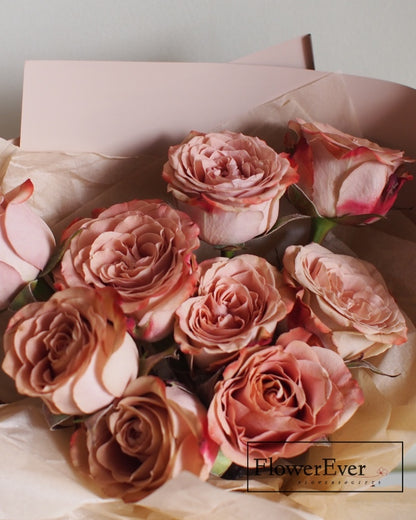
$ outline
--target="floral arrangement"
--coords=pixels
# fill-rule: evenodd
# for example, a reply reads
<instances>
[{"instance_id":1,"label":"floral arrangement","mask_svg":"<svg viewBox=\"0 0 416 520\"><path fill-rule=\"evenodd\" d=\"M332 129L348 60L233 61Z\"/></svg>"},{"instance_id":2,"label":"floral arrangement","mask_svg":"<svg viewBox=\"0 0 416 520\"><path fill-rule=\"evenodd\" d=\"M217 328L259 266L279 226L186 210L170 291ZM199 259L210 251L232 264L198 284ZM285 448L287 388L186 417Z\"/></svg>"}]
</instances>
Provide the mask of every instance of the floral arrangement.
<instances>
[{"instance_id":1,"label":"floral arrangement","mask_svg":"<svg viewBox=\"0 0 416 520\"><path fill-rule=\"evenodd\" d=\"M205 480L212 474L233 479L254 467L247 455L247 444L254 444L254 455L274 462L304 455L315 441L323 441L346 425L366 400L355 371L378 370L370 360L407 341L407 322L376 267L352 255L333 251L321 244L335 225L369 225L387 214L404 183L412 178L405 170L410 161L401 151L387 149L324 124L293 120L289 122L284 151L276 151L259 138L229 131L206 133L192 132L182 143L171 146L161 173L171 199L134 199L96 210L92 216L76 220L65 229L56 248L51 230L25 205L34 190L30 180L0 198L0 304L14 310L4 335L3 371L13 379L19 394L42 399L49 425L72 428L70 456L73 466L93 480L105 495L134 503L185 469ZM305 227L308 239L291 243L274 265L254 249L265 239L278 242L292 225ZM279 213L280 203L286 197L297 211L286 216ZM254 245L249 252L244 244L249 240Z\"/></svg>"}]
</instances>

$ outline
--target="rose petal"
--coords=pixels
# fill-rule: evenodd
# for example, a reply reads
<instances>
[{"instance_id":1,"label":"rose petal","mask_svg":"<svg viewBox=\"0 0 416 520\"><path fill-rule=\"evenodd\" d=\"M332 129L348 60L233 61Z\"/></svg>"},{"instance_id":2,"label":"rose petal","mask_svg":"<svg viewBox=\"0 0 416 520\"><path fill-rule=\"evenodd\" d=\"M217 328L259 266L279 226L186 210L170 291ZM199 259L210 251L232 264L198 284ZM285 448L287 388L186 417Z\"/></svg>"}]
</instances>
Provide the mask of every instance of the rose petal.
<instances>
[{"instance_id":1,"label":"rose petal","mask_svg":"<svg viewBox=\"0 0 416 520\"><path fill-rule=\"evenodd\" d=\"M36 215L24 204L9 204L6 209L4 219L4 226L6 230L8 239L13 248L20 257L40 270L44 268L54 248L55 244L54 238L51 231L41 218Z\"/></svg>"}]
</instances>

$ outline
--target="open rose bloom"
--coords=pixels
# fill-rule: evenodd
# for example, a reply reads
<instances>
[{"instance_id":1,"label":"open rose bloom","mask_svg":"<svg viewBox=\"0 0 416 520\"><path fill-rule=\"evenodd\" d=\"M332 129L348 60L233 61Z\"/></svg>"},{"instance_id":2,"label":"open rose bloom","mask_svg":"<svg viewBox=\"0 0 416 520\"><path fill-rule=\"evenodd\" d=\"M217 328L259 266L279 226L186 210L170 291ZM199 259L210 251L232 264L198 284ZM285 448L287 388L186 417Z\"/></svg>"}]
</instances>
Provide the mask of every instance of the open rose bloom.
<instances>
[{"instance_id":1,"label":"open rose bloom","mask_svg":"<svg viewBox=\"0 0 416 520\"><path fill-rule=\"evenodd\" d=\"M56 293L47 301L27 304L14 314L9 323L4 336L5 357L2 366L3 370L14 379L18 392L26 396L40 397L52 413L75 415L88 414L96 411L112 402L114 398L121 395L129 382L138 375L138 352L135 342L127 332L125 318L115 299L115 293L110 289L96 290L78 287L64 290Z\"/></svg>"},{"instance_id":2,"label":"open rose bloom","mask_svg":"<svg viewBox=\"0 0 416 520\"><path fill-rule=\"evenodd\" d=\"M393 345L399 345L407 341L407 329L404 317L393 298L390 294L381 275L374 266L360 259L346 255L336 254L317 244L312 243L305 246L291 246L287 248L283 259L285 272L297 289L297 301L293 318L296 324L300 324L318 336L323 345L334 349L346 360L371 357L383 352Z\"/></svg>"},{"instance_id":3,"label":"open rose bloom","mask_svg":"<svg viewBox=\"0 0 416 520\"><path fill-rule=\"evenodd\" d=\"M385 215L392 206L403 183L411 177L403 169L404 164L412 161L406 158L403 151L384 148L373 142L346 134L326 124L315 122L306 122L301 119L289 122L289 131L286 137L287 146L293 150L292 156L298 167L299 180L297 184L314 204L321 217L338 217L368 215ZM378 217L371 216L365 222L371 222ZM357 223L363 221L357 219Z\"/></svg>"},{"instance_id":4,"label":"open rose bloom","mask_svg":"<svg viewBox=\"0 0 416 520\"><path fill-rule=\"evenodd\" d=\"M6 194L0 193L0 309L4 308L21 288L28 282L34 280L47 263L54 249L55 241L52 232L42 219L27 206L27 201L33 193L34 189L33 183L29 180Z\"/></svg>"},{"instance_id":5,"label":"open rose bloom","mask_svg":"<svg viewBox=\"0 0 416 520\"><path fill-rule=\"evenodd\" d=\"M108 496L118 497L127 502L133 502L139 500L185 469L203 479L207 478L218 448L206 436L206 411L194 396L177 386L167 386L158 377L144 376L133 381L126 390L122 398L115 401L111 407L90 417L74 434L71 446L71 458L74 465L90 475Z\"/></svg>"},{"instance_id":6,"label":"open rose bloom","mask_svg":"<svg viewBox=\"0 0 416 520\"><path fill-rule=\"evenodd\" d=\"M293 306L295 293L284 283L280 272L263 258L248 254L242 254L231 259L223 258L215 258L204 261L199 265L200 275L197 295L185 301L176 312L177 318L174 331L175 339L183 352L191 356L193 361L198 368L211 370L229 362L236 357L242 348L256 344L266 345L271 342L278 323L284 319Z\"/></svg>"},{"instance_id":7,"label":"open rose bloom","mask_svg":"<svg viewBox=\"0 0 416 520\"><path fill-rule=\"evenodd\" d=\"M215 394L208 411L208 426L211 437L220 447L224 455L237 464L244 467L255 467L255 458L270 458L274 461L281 457L290 458L305 452L309 447L308 441L314 441L324 438L338 429L349 420L363 402L363 394L341 357L333 351L313 344L310 333L298 328L281 335L275 345L263 348L244 349L236 360L227 366L223 374L223 380L217 383ZM249 442L251 457L246 457ZM301 443L290 443L286 441L304 441Z\"/></svg>"},{"instance_id":8,"label":"open rose bloom","mask_svg":"<svg viewBox=\"0 0 416 520\"><path fill-rule=\"evenodd\" d=\"M198 228L187 215L172 208L161 200L134 200L129 202L114 205L104 210L95 218L88 218L77 221L64 231L63 240L72 237L60 263L54 271L54 277L58 288L79 286L90 287L111 287L117 291L123 312L132 319L135 335L148 341L156 341L166 336L172 331L174 313L177 307L194 292L197 276L197 267L193 251L199 247Z\"/></svg>"},{"instance_id":9,"label":"open rose bloom","mask_svg":"<svg viewBox=\"0 0 416 520\"><path fill-rule=\"evenodd\" d=\"M183 143L169 148L168 160L163 169L163 178L168 184L168 190L175 198L180 209L187 212L200 228L202 239L210 244L225 245L242 243L269 230L277 221L279 210L279 201L290 184L296 182L298 176L285 153L278 154L261 139L227 131L219 133L190 133Z\"/></svg>"}]
</instances>

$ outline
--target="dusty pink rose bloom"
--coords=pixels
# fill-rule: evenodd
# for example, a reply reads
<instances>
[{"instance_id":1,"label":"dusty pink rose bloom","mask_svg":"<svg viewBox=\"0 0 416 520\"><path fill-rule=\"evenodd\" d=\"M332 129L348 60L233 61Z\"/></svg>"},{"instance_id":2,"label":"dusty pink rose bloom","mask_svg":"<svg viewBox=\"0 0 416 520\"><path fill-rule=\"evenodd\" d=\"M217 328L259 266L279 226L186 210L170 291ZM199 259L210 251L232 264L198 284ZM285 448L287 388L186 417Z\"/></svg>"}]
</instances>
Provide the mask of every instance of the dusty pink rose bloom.
<instances>
[{"instance_id":1,"label":"dusty pink rose bloom","mask_svg":"<svg viewBox=\"0 0 416 520\"><path fill-rule=\"evenodd\" d=\"M71 446L71 458L74 465L89 475L107 495L120 498L127 502L133 502L139 500L182 471L189 471L203 479L207 478L217 453L217 447L206 437L206 411L194 396L176 386L166 386L162 380L152 376L143 376L138 378L129 385L121 399L116 400L110 408L91 417L75 432Z\"/></svg>"},{"instance_id":2,"label":"dusty pink rose bloom","mask_svg":"<svg viewBox=\"0 0 416 520\"><path fill-rule=\"evenodd\" d=\"M60 264L54 272L54 277L58 288L77 286L101 287L110 286L117 291L121 299L121 306L126 315L133 319L135 335L148 341L156 341L168 335L173 330L173 318L176 308L194 292L197 276L197 266L193 251L199 247L198 228L187 215L172 208L161 200L134 200L129 202L114 205L103 211L95 218L86 218L72 224L64 233L63 239L73 236Z\"/></svg>"},{"instance_id":3,"label":"dusty pink rose bloom","mask_svg":"<svg viewBox=\"0 0 416 520\"><path fill-rule=\"evenodd\" d=\"M284 319L293 306L294 300L294 293L284 282L278 270L264 259L254 255L244 254L231 259L223 258L208 259L200 264L200 278L197 296L187 300L178 308L174 332L176 341L183 352L192 356L195 364L199 367L211 370L234 359L242 348L256 344L270 344L278 322Z\"/></svg>"},{"instance_id":4,"label":"dusty pink rose bloom","mask_svg":"<svg viewBox=\"0 0 416 520\"><path fill-rule=\"evenodd\" d=\"M126 331L125 317L115 300L116 294L110 289L95 290L87 288L71 288L54 294L48 301L31 303L22 308L11 318L4 336L4 344L5 356L2 367L5 372L14 379L18 392L25 395L39 397L46 403L52 413L76 415L92 413L107 405L116 397L120 396L129 382L138 375L138 354L135 342Z\"/></svg>"},{"instance_id":5,"label":"dusty pink rose bloom","mask_svg":"<svg viewBox=\"0 0 416 520\"><path fill-rule=\"evenodd\" d=\"M5 308L18 290L22 288L26 282L34 280L45 266L55 246L55 242L52 232L41 218L30 209L26 203L33 193L34 187L31 181L27 180L23 184L4 195L0 193L0 309Z\"/></svg>"},{"instance_id":6,"label":"dusty pink rose bloom","mask_svg":"<svg viewBox=\"0 0 416 520\"><path fill-rule=\"evenodd\" d=\"M270 229L276 222L279 210L279 201L288 186L296 181L298 177L286 154L278 154L261 139L231 132L213 133L204 133L191 132L182 144L170 147L168 160L163 169L163 178L168 184L168 189L178 202L179 207L188 213L201 229L201 239L212 244L235 244L244 242Z\"/></svg>"},{"instance_id":7,"label":"dusty pink rose bloom","mask_svg":"<svg viewBox=\"0 0 416 520\"><path fill-rule=\"evenodd\" d=\"M286 249L283 261L286 274L291 278L298 291L294 314L295 321L314 333L319 337L323 345L337 350L342 357L347 360L370 357L381 353L395 344L398 345L407 341L407 329L404 317L389 292L381 275L374 266L360 259L346 255L336 254L317 244L312 243L306 246L290 246Z\"/></svg>"},{"instance_id":8,"label":"dusty pink rose bloom","mask_svg":"<svg viewBox=\"0 0 416 520\"><path fill-rule=\"evenodd\" d=\"M334 432L347 422L363 402L363 394L340 356L331 350L308 344L310 334L302 329L293 329L279 337L276 345L258 349L244 349L237 360L226 367L221 381L217 383L214 396L208 411L208 427L211 438L218 443L225 456L238 465L256 467L255 458L270 458L274 461L281 457L290 458L305 452L311 445L306 441L317 441ZM306 443L288 443L288 441L303 441ZM249 443L249 456L247 461L247 443Z\"/></svg>"},{"instance_id":9,"label":"dusty pink rose bloom","mask_svg":"<svg viewBox=\"0 0 416 520\"><path fill-rule=\"evenodd\" d=\"M385 215L392 206L403 183L411 177L398 167L411 160L405 158L402 151L383 148L375 143L343 133L329 125L316 122L306 122L300 119L289 122L289 132L287 136L287 143L290 148L295 148L293 158L298 166L299 180L297 184L313 202L322 217L341 217L347 215L355 216L368 214ZM370 218L368 223L375 219Z\"/></svg>"}]
</instances>

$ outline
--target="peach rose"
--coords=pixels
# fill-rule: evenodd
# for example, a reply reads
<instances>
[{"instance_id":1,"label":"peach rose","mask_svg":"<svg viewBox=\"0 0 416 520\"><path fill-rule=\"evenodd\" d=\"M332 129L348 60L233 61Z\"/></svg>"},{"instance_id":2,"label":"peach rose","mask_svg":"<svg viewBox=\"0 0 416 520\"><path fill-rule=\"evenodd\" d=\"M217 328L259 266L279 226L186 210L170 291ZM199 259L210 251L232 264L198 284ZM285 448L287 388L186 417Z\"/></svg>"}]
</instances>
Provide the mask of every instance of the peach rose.
<instances>
[{"instance_id":1,"label":"peach rose","mask_svg":"<svg viewBox=\"0 0 416 520\"><path fill-rule=\"evenodd\" d=\"M74 223L64 232L63 239L72 238L59 266L53 271L58 288L77 286L101 287L110 286L117 291L121 299L121 306L125 314L134 320L134 335L148 341L156 341L168 335L173 329L174 312L178 306L194 292L197 278L197 267L193 251L199 247L198 228L187 215L172 208L161 200L135 200L128 202L114 205L103 211L95 218L86 218Z\"/></svg>"},{"instance_id":2,"label":"peach rose","mask_svg":"<svg viewBox=\"0 0 416 520\"><path fill-rule=\"evenodd\" d=\"M278 322L284 319L293 306L294 294L284 283L278 270L264 259L254 255L244 254L231 259L223 258L213 258L200 263L200 275L198 291L196 296L185 301L178 309L176 313L177 318L174 330L175 339L184 353L193 356L193 360L197 366L210 370L226 363L237 357L239 351L244 347L256 344L270 344Z\"/></svg>"},{"instance_id":3,"label":"peach rose","mask_svg":"<svg viewBox=\"0 0 416 520\"><path fill-rule=\"evenodd\" d=\"M311 335L303 329L293 329L278 338L276 345L258 349L244 349L237 360L226 367L222 380L217 383L214 396L208 411L208 428L210 436L219 446L225 456L240 466L255 467L255 458L270 458L274 461L281 457L290 458L305 452L310 446L309 441L319 440L334 432L349 420L364 400L362 392L340 356L331 350L308 344Z\"/></svg>"},{"instance_id":4,"label":"peach rose","mask_svg":"<svg viewBox=\"0 0 416 520\"><path fill-rule=\"evenodd\" d=\"M94 290L87 288L71 288L54 294L48 301L31 303L18 310L10 320L4 336L5 357L2 366L3 370L14 379L18 392L25 395L42 398L52 413L75 415L92 413L107 405L116 397L120 396L129 382L138 375L138 352L135 342L126 331L125 317L114 299L116 295L111 289Z\"/></svg>"},{"instance_id":5,"label":"peach rose","mask_svg":"<svg viewBox=\"0 0 416 520\"><path fill-rule=\"evenodd\" d=\"M346 255L336 254L317 244L313 243L305 246L290 246L286 249L283 260L285 275L289 276L297 288L296 323L301 324L318 336L324 346L336 349L341 356L347 360L370 357L381 353L394 344L398 345L407 341L407 331L405 319L387 288L381 275L374 266L360 259Z\"/></svg>"},{"instance_id":6,"label":"peach rose","mask_svg":"<svg viewBox=\"0 0 416 520\"><path fill-rule=\"evenodd\" d=\"M189 393L177 386L166 386L162 380L153 376L140 376L129 385L122 398L116 400L110 408L92 416L74 433L70 454L74 466L87 473L108 496L120 498L127 502L133 502L139 500L182 471L190 471L201 478L206 479L216 456L217 448L206 436L206 411L198 401Z\"/></svg>"},{"instance_id":7,"label":"peach rose","mask_svg":"<svg viewBox=\"0 0 416 520\"><path fill-rule=\"evenodd\" d=\"M163 167L163 178L168 184L168 190L176 199L180 208L188 213L201 229L201 239L209 243L226 245L242 243L269 230L276 222L279 210L279 201L288 186L297 180L297 174L291 164L286 153L278 154L261 139L231 132L207 133L191 132L184 142L169 149L168 161Z\"/></svg>"},{"instance_id":8,"label":"peach rose","mask_svg":"<svg viewBox=\"0 0 416 520\"><path fill-rule=\"evenodd\" d=\"M4 195L0 194L0 309L5 308L18 291L28 282L34 280L45 266L55 247L55 242L52 232L42 219L29 208L26 202L33 194L34 188L32 181L28 180L21 185Z\"/></svg>"},{"instance_id":9,"label":"peach rose","mask_svg":"<svg viewBox=\"0 0 416 520\"><path fill-rule=\"evenodd\" d=\"M343 133L329 125L316 122L306 122L300 119L289 122L289 132L286 137L287 146L295 150L292 156L298 166L299 180L298 185L313 202L322 217L331 217L355 216L372 214L385 215L392 206L403 183L411 177L399 168L403 164L411 161L404 157L404 152L381 147L375 143ZM375 218L369 218L366 222L371 222Z\"/></svg>"}]
</instances>

